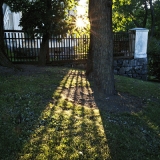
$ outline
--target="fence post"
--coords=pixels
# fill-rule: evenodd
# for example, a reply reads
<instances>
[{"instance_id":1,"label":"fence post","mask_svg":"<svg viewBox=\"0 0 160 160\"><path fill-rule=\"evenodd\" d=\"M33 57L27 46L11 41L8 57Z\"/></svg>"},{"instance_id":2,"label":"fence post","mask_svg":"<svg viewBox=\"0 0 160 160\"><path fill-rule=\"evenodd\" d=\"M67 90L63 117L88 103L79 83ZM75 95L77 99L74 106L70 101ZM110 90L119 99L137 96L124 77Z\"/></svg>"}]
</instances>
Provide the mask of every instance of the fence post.
<instances>
[{"instance_id":1,"label":"fence post","mask_svg":"<svg viewBox=\"0 0 160 160\"><path fill-rule=\"evenodd\" d=\"M148 36L148 32L149 30L145 28L132 28L134 29L130 29L129 32L130 33L134 34L133 35L131 45L132 43L131 50L134 54L134 58L147 58L147 48ZM135 40L133 39L135 36Z\"/></svg>"}]
</instances>

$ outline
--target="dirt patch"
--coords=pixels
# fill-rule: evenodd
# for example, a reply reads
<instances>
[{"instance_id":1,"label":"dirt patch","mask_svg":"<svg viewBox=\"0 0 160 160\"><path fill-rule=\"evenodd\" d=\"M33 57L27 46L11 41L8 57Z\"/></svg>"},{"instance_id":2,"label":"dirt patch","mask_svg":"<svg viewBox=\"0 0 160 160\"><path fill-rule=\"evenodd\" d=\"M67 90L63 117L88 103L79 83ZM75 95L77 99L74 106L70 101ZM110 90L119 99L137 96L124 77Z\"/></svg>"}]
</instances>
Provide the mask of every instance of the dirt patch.
<instances>
[{"instance_id":1,"label":"dirt patch","mask_svg":"<svg viewBox=\"0 0 160 160\"><path fill-rule=\"evenodd\" d=\"M64 88L62 92L62 96L67 100L73 103L78 104L91 108L98 108L105 111L110 112L116 113L127 112L131 113L132 112L138 112L143 109L144 104L143 100L137 97L132 96L126 93L119 93L115 95L108 97L104 96L99 96L99 93L93 90L89 87L85 87L75 86L76 87ZM45 73L46 75L46 67L40 67L33 65L19 65L19 67L23 70L21 71L16 71L13 69L8 68L0 66L0 75L9 75L13 74L20 75L33 75L41 73ZM81 74L80 76L86 76Z\"/></svg>"},{"instance_id":2,"label":"dirt patch","mask_svg":"<svg viewBox=\"0 0 160 160\"><path fill-rule=\"evenodd\" d=\"M77 87L79 88L74 88L64 89L62 93L63 97L67 99L66 100L70 101L76 104L78 104L91 108L98 108L105 111L110 112L130 112L128 113L134 112L138 112L143 109L144 103L142 99L132 96L126 93L119 93L115 95L108 97L102 96L104 97L99 97L98 93L94 93L94 91L90 90L87 89L89 88L81 87Z\"/></svg>"}]
</instances>

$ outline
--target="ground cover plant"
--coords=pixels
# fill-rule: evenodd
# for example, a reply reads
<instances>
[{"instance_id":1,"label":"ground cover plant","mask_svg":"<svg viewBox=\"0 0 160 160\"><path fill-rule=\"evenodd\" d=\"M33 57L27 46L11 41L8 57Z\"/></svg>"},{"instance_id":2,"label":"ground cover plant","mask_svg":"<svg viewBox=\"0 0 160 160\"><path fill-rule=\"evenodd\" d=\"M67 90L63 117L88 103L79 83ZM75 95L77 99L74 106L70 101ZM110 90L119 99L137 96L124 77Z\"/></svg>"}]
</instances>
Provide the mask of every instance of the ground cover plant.
<instances>
[{"instance_id":1,"label":"ground cover plant","mask_svg":"<svg viewBox=\"0 0 160 160\"><path fill-rule=\"evenodd\" d=\"M152 160L156 160L160 159L160 122L159 118L160 112L160 83L155 83L138 80L119 76L115 76L117 94L113 96L109 97L99 94L97 90L93 87L92 82L86 79L84 71L72 68L56 67L43 67L29 66L22 65L23 71L21 72L1 67L0 72L0 160L12 160L16 159L23 160L81 160L132 160L147 159Z\"/></svg>"}]
</instances>

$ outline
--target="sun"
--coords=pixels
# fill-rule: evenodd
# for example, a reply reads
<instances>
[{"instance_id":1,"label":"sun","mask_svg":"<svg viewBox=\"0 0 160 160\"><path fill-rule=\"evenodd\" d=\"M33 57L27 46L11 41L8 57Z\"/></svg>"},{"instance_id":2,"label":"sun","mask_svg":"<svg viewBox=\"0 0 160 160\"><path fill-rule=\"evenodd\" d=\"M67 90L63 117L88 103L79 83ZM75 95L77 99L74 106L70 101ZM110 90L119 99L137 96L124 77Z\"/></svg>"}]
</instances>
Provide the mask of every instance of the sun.
<instances>
[{"instance_id":1,"label":"sun","mask_svg":"<svg viewBox=\"0 0 160 160\"><path fill-rule=\"evenodd\" d=\"M79 3L81 5L86 5L86 0L80 0Z\"/></svg>"},{"instance_id":2,"label":"sun","mask_svg":"<svg viewBox=\"0 0 160 160\"><path fill-rule=\"evenodd\" d=\"M80 17L76 19L76 24L77 28L84 28L86 25L85 20L84 22L83 18L80 18Z\"/></svg>"},{"instance_id":3,"label":"sun","mask_svg":"<svg viewBox=\"0 0 160 160\"><path fill-rule=\"evenodd\" d=\"M76 9L77 10L76 25L77 28L81 28L81 29L86 27L87 25L87 7L86 0L80 0L79 3L79 4Z\"/></svg>"},{"instance_id":4,"label":"sun","mask_svg":"<svg viewBox=\"0 0 160 160\"><path fill-rule=\"evenodd\" d=\"M77 15L80 16L86 15L85 14L86 12L86 8L83 6L77 6Z\"/></svg>"}]
</instances>

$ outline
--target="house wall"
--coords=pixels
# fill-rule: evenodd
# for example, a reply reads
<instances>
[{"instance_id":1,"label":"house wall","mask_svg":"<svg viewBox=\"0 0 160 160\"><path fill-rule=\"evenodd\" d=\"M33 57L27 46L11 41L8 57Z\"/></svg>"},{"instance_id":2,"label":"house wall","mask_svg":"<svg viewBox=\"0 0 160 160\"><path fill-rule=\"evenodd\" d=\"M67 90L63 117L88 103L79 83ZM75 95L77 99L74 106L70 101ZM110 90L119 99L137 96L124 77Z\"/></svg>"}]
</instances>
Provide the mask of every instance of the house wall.
<instances>
[{"instance_id":1,"label":"house wall","mask_svg":"<svg viewBox=\"0 0 160 160\"><path fill-rule=\"evenodd\" d=\"M21 16L21 12L15 13L16 12L11 12L9 6L8 6L5 4L3 4L3 9L4 19L3 17L4 21L4 29L7 30L22 30L22 27L19 26L19 22L22 15Z\"/></svg>"},{"instance_id":2,"label":"house wall","mask_svg":"<svg viewBox=\"0 0 160 160\"><path fill-rule=\"evenodd\" d=\"M19 22L21 18L21 12L17 13L13 12L12 15L13 13L13 26L14 30L22 30L22 27L19 26Z\"/></svg>"}]
</instances>

